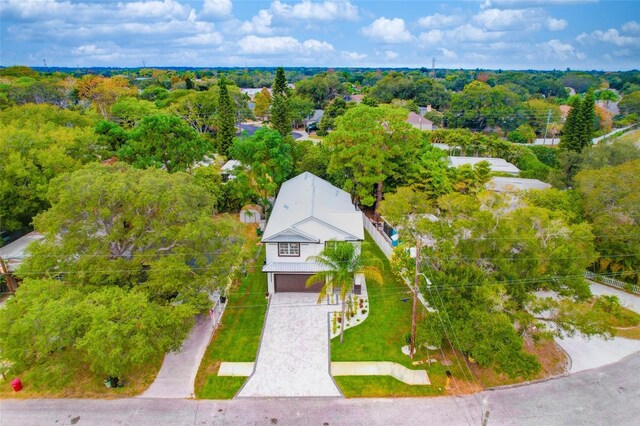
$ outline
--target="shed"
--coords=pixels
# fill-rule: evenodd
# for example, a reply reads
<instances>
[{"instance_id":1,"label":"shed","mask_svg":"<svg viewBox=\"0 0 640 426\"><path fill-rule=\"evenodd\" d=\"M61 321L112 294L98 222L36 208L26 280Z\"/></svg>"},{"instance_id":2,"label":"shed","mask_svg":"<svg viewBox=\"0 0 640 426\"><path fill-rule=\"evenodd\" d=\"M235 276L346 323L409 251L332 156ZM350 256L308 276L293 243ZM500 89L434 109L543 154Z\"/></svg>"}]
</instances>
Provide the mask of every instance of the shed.
<instances>
[{"instance_id":1,"label":"shed","mask_svg":"<svg viewBox=\"0 0 640 426\"><path fill-rule=\"evenodd\" d=\"M257 205L245 205L240 211L239 218L242 223L260 223L262 216L262 208Z\"/></svg>"},{"instance_id":2,"label":"shed","mask_svg":"<svg viewBox=\"0 0 640 426\"><path fill-rule=\"evenodd\" d=\"M514 165L501 158L494 158L472 157L462 157L451 156L449 159L449 164L453 167L458 167L464 164L468 164L472 166L480 162L485 161L490 164L490 168L492 172L498 172L507 173L515 175L519 174L520 170Z\"/></svg>"}]
</instances>

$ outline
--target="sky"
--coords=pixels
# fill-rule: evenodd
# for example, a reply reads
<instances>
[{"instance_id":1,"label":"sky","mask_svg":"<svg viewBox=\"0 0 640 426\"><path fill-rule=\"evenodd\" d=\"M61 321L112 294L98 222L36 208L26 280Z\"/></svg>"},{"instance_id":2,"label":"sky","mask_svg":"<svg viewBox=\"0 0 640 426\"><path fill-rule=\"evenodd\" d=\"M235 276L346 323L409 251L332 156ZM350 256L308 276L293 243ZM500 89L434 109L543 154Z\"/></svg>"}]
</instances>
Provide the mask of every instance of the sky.
<instances>
[{"instance_id":1,"label":"sky","mask_svg":"<svg viewBox=\"0 0 640 426\"><path fill-rule=\"evenodd\" d=\"M100 66L183 66L206 67L301 66L337 67L431 67L434 57L436 68L627 70L640 68L640 0L617 1L599 0L529 0L408 1L298 0L253 1L233 0L0 0L0 65L43 66L75 67Z\"/></svg>"}]
</instances>

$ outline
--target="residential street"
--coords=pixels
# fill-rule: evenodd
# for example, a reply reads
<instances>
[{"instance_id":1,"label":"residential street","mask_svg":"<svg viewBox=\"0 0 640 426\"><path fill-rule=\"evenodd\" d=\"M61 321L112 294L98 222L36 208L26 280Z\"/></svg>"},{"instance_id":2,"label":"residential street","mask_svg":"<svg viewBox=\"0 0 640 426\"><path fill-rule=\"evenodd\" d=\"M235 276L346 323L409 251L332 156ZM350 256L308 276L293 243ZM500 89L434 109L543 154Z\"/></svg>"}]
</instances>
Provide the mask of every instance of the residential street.
<instances>
[{"instance_id":1,"label":"residential street","mask_svg":"<svg viewBox=\"0 0 640 426\"><path fill-rule=\"evenodd\" d=\"M445 397L417 399L412 398L396 399L289 398L283 399L257 398L222 401L169 400L165 399L81 400L5 400L0 402L0 425L103 425L124 424L147 425L194 425L198 424L235 425L257 424L314 425L415 425L420 424L479 425L482 401L487 398L490 412L489 425L633 425L637 423L640 406L640 383L637 373L640 369L640 354L636 353L616 364L533 385L485 392L460 398Z\"/></svg>"}]
</instances>

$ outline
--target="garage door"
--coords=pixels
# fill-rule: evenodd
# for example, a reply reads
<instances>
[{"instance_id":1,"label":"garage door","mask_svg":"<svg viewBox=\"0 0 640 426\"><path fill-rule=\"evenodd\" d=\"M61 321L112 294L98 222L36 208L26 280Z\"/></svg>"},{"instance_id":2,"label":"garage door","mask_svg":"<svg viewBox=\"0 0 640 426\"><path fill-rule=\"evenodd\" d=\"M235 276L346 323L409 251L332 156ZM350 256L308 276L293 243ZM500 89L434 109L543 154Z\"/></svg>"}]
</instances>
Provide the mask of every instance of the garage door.
<instances>
[{"instance_id":1,"label":"garage door","mask_svg":"<svg viewBox=\"0 0 640 426\"><path fill-rule=\"evenodd\" d=\"M311 274L275 274L275 292L319 292L322 286L321 282L309 287L306 287L306 282L309 277L311 277Z\"/></svg>"}]
</instances>

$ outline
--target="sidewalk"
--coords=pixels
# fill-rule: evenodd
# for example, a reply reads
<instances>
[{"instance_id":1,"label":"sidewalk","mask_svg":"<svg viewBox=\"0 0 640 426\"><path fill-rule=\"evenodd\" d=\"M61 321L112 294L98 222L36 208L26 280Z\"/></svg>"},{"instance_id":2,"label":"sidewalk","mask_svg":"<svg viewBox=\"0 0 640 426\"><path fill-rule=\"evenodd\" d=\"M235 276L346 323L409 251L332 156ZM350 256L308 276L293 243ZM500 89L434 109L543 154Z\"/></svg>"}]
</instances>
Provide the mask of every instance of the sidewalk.
<instances>
[{"instance_id":1,"label":"sidewalk","mask_svg":"<svg viewBox=\"0 0 640 426\"><path fill-rule=\"evenodd\" d=\"M183 343L179 353L166 353L162 366L156 378L150 387L137 398L194 398L194 384L201 360L211 339L212 334L218 323L224 308L220 312L216 311L214 319L207 315L201 315L196 318L196 323L188 337Z\"/></svg>"}]
</instances>

